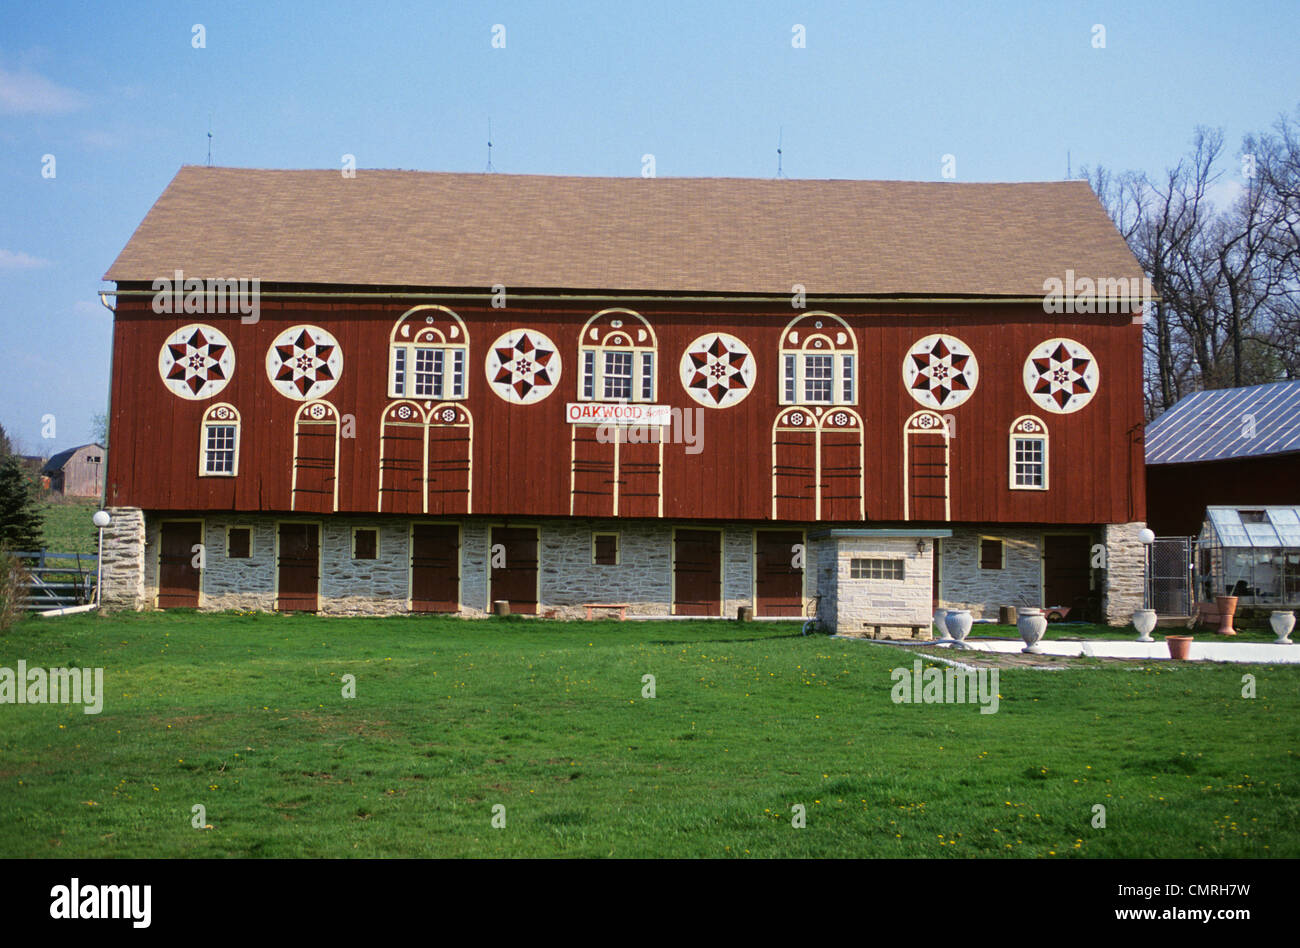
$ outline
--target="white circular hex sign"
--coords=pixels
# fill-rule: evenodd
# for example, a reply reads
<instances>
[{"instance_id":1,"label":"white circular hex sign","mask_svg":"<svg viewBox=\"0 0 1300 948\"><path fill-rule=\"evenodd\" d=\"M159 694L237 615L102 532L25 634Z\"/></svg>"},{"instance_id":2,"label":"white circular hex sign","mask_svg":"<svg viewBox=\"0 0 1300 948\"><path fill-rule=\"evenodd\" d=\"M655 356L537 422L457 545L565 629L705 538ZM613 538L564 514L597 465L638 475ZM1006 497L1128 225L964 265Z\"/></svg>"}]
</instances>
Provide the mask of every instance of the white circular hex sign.
<instances>
[{"instance_id":1,"label":"white circular hex sign","mask_svg":"<svg viewBox=\"0 0 1300 948\"><path fill-rule=\"evenodd\" d=\"M715 332L698 337L687 348L680 361L679 372L682 385L693 399L704 406L715 408L730 407L742 401L752 390L756 373L755 360L748 346L738 338L727 333Z\"/></svg>"},{"instance_id":2,"label":"white circular hex sign","mask_svg":"<svg viewBox=\"0 0 1300 948\"><path fill-rule=\"evenodd\" d=\"M182 327L168 336L159 352L158 365L160 377L169 390L183 399L198 400L210 398L224 389L233 375L235 364L234 350L228 338L218 329L206 324L191 324Z\"/></svg>"},{"instance_id":3,"label":"white circular hex sign","mask_svg":"<svg viewBox=\"0 0 1300 948\"><path fill-rule=\"evenodd\" d=\"M912 398L925 407L936 409L948 409L960 405L972 395L978 383L979 375L978 361L968 346L954 336L943 334L932 334L920 339L909 348L902 367L904 384Z\"/></svg>"},{"instance_id":4,"label":"white circular hex sign","mask_svg":"<svg viewBox=\"0 0 1300 948\"><path fill-rule=\"evenodd\" d=\"M546 335L531 329L516 329L503 334L489 348L485 363L486 376L494 392L508 403L524 405L535 403L545 398L553 392L561 377L562 361L557 348Z\"/></svg>"},{"instance_id":5,"label":"white circular hex sign","mask_svg":"<svg viewBox=\"0 0 1300 948\"><path fill-rule=\"evenodd\" d=\"M1023 378L1026 391L1036 404L1047 411L1059 414L1068 414L1082 409L1095 395L1099 382L1099 371L1095 357L1085 345L1067 338L1053 338L1043 342L1032 351L1024 363Z\"/></svg>"},{"instance_id":6,"label":"white circular hex sign","mask_svg":"<svg viewBox=\"0 0 1300 948\"><path fill-rule=\"evenodd\" d=\"M308 325L299 325L288 328L279 334L268 349L266 356L267 375L273 386L284 396L294 400L305 401L322 397L335 387L343 371L343 353L334 336L322 328Z\"/></svg>"}]
</instances>

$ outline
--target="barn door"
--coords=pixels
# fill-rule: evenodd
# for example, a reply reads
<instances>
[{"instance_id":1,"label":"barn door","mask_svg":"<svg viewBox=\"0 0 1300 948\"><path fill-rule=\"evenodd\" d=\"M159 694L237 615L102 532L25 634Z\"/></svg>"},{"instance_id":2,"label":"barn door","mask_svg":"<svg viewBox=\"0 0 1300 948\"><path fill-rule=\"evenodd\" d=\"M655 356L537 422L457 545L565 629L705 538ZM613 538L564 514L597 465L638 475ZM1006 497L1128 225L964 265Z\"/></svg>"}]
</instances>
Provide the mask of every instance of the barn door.
<instances>
[{"instance_id":1,"label":"barn door","mask_svg":"<svg viewBox=\"0 0 1300 948\"><path fill-rule=\"evenodd\" d=\"M571 490L570 513L575 516L616 516L614 492L616 476L616 453L618 446L613 440L600 441L600 427L574 424L571 428Z\"/></svg>"},{"instance_id":2,"label":"barn door","mask_svg":"<svg viewBox=\"0 0 1300 948\"><path fill-rule=\"evenodd\" d=\"M509 602L511 613L536 614L538 602L538 529L531 527L493 527L491 532L490 571L490 599L494 601L505 600Z\"/></svg>"},{"instance_id":3,"label":"barn door","mask_svg":"<svg viewBox=\"0 0 1300 948\"><path fill-rule=\"evenodd\" d=\"M278 591L276 607L278 611L293 611L314 612L318 611L318 598L320 570L319 530L317 524L293 523L280 523L278 529Z\"/></svg>"},{"instance_id":4,"label":"barn door","mask_svg":"<svg viewBox=\"0 0 1300 948\"><path fill-rule=\"evenodd\" d=\"M795 567L796 555L803 552L804 537L802 531L757 531L755 535L755 580L756 616L803 616L803 597L804 579L803 556L799 555L797 561L800 565Z\"/></svg>"},{"instance_id":5,"label":"barn door","mask_svg":"<svg viewBox=\"0 0 1300 948\"><path fill-rule=\"evenodd\" d=\"M809 521L817 519L818 499L818 459L819 443L816 418L809 410L802 408L783 409L774 421L772 437L772 519Z\"/></svg>"},{"instance_id":6,"label":"barn door","mask_svg":"<svg viewBox=\"0 0 1300 948\"><path fill-rule=\"evenodd\" d=\"M933 411L918 411L907 420L904 432L904 520L949 521L949 434L946 422L942 416Z\"/></svg>"},{"instance_id":7,"label":"barn door","mask_svg":"<svg viewBox=\"0 0 1300 948\"><path fill-rule=\"evenodd\" d=\"M1048 534L1044 536L1043 549L1043 585L1044 607L1064 606L1079 611L1085 610L1091 593L1091 537L1085 534L1075 535Z\"/></svg>"},{"instance_id":8,"label":"barn door","mask_svg":"<svg viewBox=\"0 0 1300 948\"><path fill-rule=\"evenodd\" d=\"M472 513L471 486L472 420L468 410L459 404L446 403L430 409L427 432L428 444L427 485L428 499L426 511L436 514L467 514Z\"/></svg>"},{"instance_id":9,"label":"barn door","mask_svg":"<svg viewBox=\"0 0 1300 948\"><path fill-rule=\"evenodd\" d=\"M322 401L313 401L303 406L298 412L295 425L291 509L297 511L332 512L337 510L337 479L339 428L339 415L332 404Z\"/></svg>"},{"instance_id":10,"label":"barn door","mask_svg":"<svg viewBox=\"0 0 1300 948\"><path fill-rule=\"evenodd\" d=\"M404 400L391 403L385 410L381 422L378 512L415 514L424 513L427 501L425 471L427 442L427 431L424 410L415 401Z\"/></svg>"},{"instance_id":11,"label":"barn door","mask_svg":"<svg viewBox=\"0 0 1300 948\"><path fill-rule=\"evenodd\" d=\"M411 567L410 586L411 608L412 612L457 612L459 608L459 594L460 534L459 527L453 524L417 524L412 525L411 544Z\"/></svg>"},{"instance_id":12,"label":"barn door","mask_svg":"<svg viewBox=\"0 0 1300 948\"><path fill-rule=\"evenodd\" d=\"M673 615L721 616L721 531L680 529L674 535L673 590Z\"/></svg>"},{"instance_id":13,"label":"barn door","mask_svg":"<svg viewBox=\"0 0 1300 948\"><path fill-rule=\"evenodd\" d=\"M193 565L196 554L194 547L202 542L202 524L198 522L162 522L160 529L158 592L157 604L159 608L198 608L201 583L200 570Z\"/></svg>"}]
</instances>

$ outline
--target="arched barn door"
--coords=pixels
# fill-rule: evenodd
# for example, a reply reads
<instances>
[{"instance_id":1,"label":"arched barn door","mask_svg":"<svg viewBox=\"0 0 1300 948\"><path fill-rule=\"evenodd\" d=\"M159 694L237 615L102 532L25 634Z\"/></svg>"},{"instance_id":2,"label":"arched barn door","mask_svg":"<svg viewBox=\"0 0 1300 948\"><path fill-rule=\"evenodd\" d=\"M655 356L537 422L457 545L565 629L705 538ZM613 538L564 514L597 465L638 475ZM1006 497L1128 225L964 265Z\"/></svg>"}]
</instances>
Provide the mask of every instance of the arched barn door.
<instances>
[{"instance_id":1,"label":"arched barn door","mask_svg":"<svg viewBox=\"0 0 1300 948\"><path fill-rule=\"evenodd\" d=\"M291 507L293 511L337 512L339 433L339 414L330 402L317 400L304 404L297 413L295 427Z\"/></svg>"},{"instance_id":2,"label":"arched barn door","mask_svg":"<svg viewBox=\"0 0 1300 948\"><path fill-rule=\"evenodd\" d=\"M571 498L570 513L575 516L662 517L662 485L663 427L658 425L617 426L613 425L571 424Z\"/></svg>"},{"instance_id":3,"label":"arched barn door","mask_svg":"<svg viewBox=\"0 0 1300 948\"><path fill-rule=\"evenodd\" d=\"M946 420L935 411L922 410L909 417L904 428L904 520L946 521L950 519L949 484L949 432Z\"/></svg>"},{"instance_id":4,"label":"arched barn door","mask_svg":"<svg viewBox=\"0 0 1300 948\"><path fill-rule=\"evenodd\" d=\"M825 411L820 418L820 506L817 519L836 520L865 520L863 423L857 413L851 409L837 408Z\"/></svg>"},{"instance_id":5,"label":"arched barn door","mask_svg":"<svg viewBox=\"0 0 1300 948\"><path fill-rule=\"evenodd\" d=\"M780 411L773 425L772 446L773 483L772 518L779 520L817 520L818 496L818 423L811 411L804 408L792 408Z\"/></svg>"},{"instance_id":6,"label":"arched barn door","mask_svg":"<svg viewBox=\"0 0 1300 948\"><path fill-rule=\"evenodd\" d=\"M427 432L427 499L426 512L444 514L472 514L472 453L473 423L469 411L460 404L444 403L433 407L428 413Z\"/></svg>"},{"instance_id":7,"label":"arched barn door","mask_svg":"<svg viewBox=\"0 0 1300 948\"><path fill-rule=\"evenodd\" d=\"M426 438L425 412L418 403L410 400L392 402L384 411L381 421L379 485L377 508L380 513L424 513L427 500L425 488Z\"/></svg>"},{"instance_id":8,"label":"arched barn door","mask_svg":"<svg viewBox=\"0 0 1300 948\"><path fill-rule=\"evenodd\" d=\"M860 520L865 518L863 423L856 411L846 408L799 407L781 410L774 422L772 440L773 476L773 520Z\"/></svg>"}]
</instances>

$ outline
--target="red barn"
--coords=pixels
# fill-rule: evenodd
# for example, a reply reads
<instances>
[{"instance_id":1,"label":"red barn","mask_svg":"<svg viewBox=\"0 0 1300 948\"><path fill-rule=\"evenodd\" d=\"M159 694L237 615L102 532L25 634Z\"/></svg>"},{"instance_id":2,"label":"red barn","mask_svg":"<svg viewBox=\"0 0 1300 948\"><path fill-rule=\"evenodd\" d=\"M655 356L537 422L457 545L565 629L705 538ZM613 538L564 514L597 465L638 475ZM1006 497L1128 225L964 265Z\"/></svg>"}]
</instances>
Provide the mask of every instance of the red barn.
<instances>
[{"instance_id":1,"label":"red barn","mask_svg":"<svg viewBox=\"0 0 1300 948\"><path fill-rule=\"evenodd\" d=\"M1122 622L1140 604L1142 551L1135 537L1144 520L1140 321L1133 314L1142 272L1085 182L989 184L718 179L625 179L374 171L355 173L183 167L105 275L117 284L107 501L111 509L105 602L132 607L254 608L349 613L428 611L483 615L500 599L517 612L581 616L586 602L625 602L633 615L729 615L750 604L759 616L801 616L817 595L837 626L927 622L935 603L995 615L998 605L1069 605ZM1089 298L1107 286L1113 306Z\"/></svg>"}]
</instances>

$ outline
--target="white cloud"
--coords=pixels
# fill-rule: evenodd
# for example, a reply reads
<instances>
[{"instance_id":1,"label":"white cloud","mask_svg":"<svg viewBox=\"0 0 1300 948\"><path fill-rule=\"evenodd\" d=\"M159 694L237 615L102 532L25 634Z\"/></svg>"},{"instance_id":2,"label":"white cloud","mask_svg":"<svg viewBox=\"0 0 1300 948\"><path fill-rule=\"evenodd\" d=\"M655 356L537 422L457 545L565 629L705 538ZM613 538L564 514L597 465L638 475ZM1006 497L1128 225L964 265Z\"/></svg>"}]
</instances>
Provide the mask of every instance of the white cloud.
<instances>
[{"instance_id":1,"label":"white cloud","mask_svg":"<svg viewBox=\"0 0 1300 948\"><path fill-rule=\"evenodd\" d=\"M0 67L0 114L39 114L50 115L67 113L84 107L87 103L86 97L75 90L60 86L41 76L30 72L11 72Z\"/></svg>"},{"instance_id":2,"label":"white cloud","mask_svg":"<svg viewBox=\"0 0 1300 948\"><path fill-rule=\"evenodd\" d=\"M0 269L17 270L35 269L51 265L50 261L30 255L20 251L11 251L0 247Z\"/></svg>"}]
</instances>

